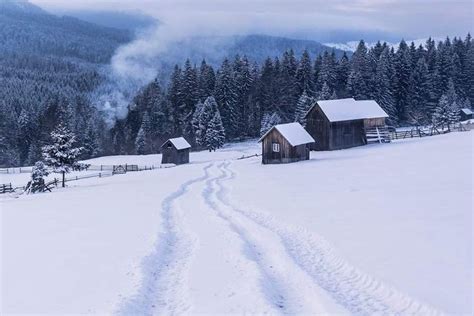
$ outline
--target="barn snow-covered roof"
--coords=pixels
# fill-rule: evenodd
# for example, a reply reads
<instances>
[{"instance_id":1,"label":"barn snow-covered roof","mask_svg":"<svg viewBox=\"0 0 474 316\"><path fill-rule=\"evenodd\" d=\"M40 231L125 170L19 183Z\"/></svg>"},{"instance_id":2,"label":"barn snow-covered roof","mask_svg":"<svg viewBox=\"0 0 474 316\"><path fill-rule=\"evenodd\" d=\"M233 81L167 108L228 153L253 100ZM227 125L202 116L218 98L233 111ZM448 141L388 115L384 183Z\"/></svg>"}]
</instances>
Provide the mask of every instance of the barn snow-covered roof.
<instances>
[{"instance_id":1,"label":"barn snow-covered roof","mask_svg":"<svg viewBox=\"0 0 474 316\"><path fill-rule=\"evenodd\" d=\"M299 123L295 122L295 123L282 124L276 125L264 134L259 140L260 143L273 129L276 129L292 146L296 146L316 142L311 136Z\"/></svg>"},{"instance_id":2,"label":"barn snow-covered roof","mask_svg":"<svg viewBox=\"0 0 474 316\"><path fill-rule=\"evenodd\" d=\"M473 114L473 111L471 109L467 108L464 108L460 110L464 113L464 114L469 115Z\"/></svg>"},{"instance_id":3,"label":"barn snow-covered roof","mask_svg":"<svg viewBox=\"0 0 474 316\"><path fill-rule=\"evenodd\" d=\"M330 122L334 122L354 120L378 118L383 118L388 117L387 113L373 100L355 100L352 98L345 98L347 99L329 100L317 101L317 103ZM314 105L310 110L311 111L313 109Z\"/></svg>"},{"instance_id":4,"label":"barn snow-covered roof","mask_svg":"<svg viewBox=\"0 0 474 316\"><path fill-rule=\"evenodd\" d=\"M162 146L163 147L166 143L171 142L176 149L179 150L191 148L191 146L183 137L180 137L176 138L172 138L165 142Z\"/></svg>"}]
</instances>

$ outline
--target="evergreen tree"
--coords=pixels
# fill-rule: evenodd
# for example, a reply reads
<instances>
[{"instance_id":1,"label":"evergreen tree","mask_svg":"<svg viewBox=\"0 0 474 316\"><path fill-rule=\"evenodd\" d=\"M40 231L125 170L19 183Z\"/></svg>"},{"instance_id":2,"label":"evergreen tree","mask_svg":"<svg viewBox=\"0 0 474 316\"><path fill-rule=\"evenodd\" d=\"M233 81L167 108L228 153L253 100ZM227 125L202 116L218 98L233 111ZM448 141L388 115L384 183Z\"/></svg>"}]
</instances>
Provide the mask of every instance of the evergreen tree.
<instances>
[{"instance_id":1,"label":"evergreen tree","mask_svg":"<svg viewBox=\"0 0 474 316\"><path fill-rule=\"evenodd\" d=\"M205 139L206 148L210 151L214 151L222 147L224 143L225 139L225 132L219 111L216 111L206 130Z\"/></svg>"},{"instance_id":2,"label":"evergreen tree","mask_svg":"<svg viewBox=\"0 0 474 316\"><path fill-rule=\"evenodd\" d=\"M142 155L146 154L147 152L146 136L145 131L143 126L140 128L135 141L135 147L137 154Z\"/></svg>"},{"instance_id":3,"label":"evergreen tree","mask_svg":"<svg viewBox=\"0 0 474 316\"><path fill-rule=\"evenodd\" d=\"M329 86L325 81L322 87L321 91L318 96L318 100L330 100L332 95L332 94L331 90Z\"/></svg>"},{"instance_id":4,"label":"evergreen tree","mask_svg":"<svg viewBox=\"0 0 474 316\"><path fill-rule=\"evenodd\" d=\"M203 104L202 102L198 102L195 107L191 124L192 124L194 130L195 140L195 144L199 146L200 146L204 143L203 139L205 135L206 134L202 135L201 118L201 117L203 110Z\"/></svg>"},{"instance_id":5,"label":"evergreen tree","mask_svg":"<svg viewBox=\"0 0 474 316\"><path fill-rule=\"evenodd\" d=\"M298 89L299 94L301 94L306 90L306 94L313 95L314 91L312 69L310 56L308 51L305 49L300 60L298 68L296 72L296 78Z\"/></svg>"},{"instance_id":6,"label":"evergreen tree","mask_svg":"<svg viewBox=\"0 0 474 316\"><path fill-rule=\"evenodd\" d=\"M238 130L237 130L233 120L239 115L235 113L237 112L237 96L232 67L228 59L224 59L222 65L217 74L215 97L221 114L224 127L227 132L227 138L233 138L238 135Z\"/></svg>"},{"instance_id":7,"label":"evergreen tree","mask_svg":"<svg viewBox=\"0 0 474 316\"><path fill-rule=\"evenodd\" d=\"M274 126L280 124L282 120L281 120L280 116L276 113L265 113L262 119L260 132L260 136L262 136L269 130Z\"/></svg>"},{"instance_id":8,"label":"evergreen tree","mask_svg":"<svg viewBox=\"0 0 474 316\"><path fill-rule=\"evenodd\" d=\"M456 102L453 103L447 95L443 94L439 101L438 105L433 115L433 124L438 127L441 126L442 128L447 127L449 132L452 124L458 121L459 117L458 118L459 112L459 108Z\"/></svg>"},{"instance_id":9,"label":"evergreen tree","mask_svg":"<svg viewBox=\"0 0 474 316\"><path fill-rule=\"evenodd\" d=\"M302 126L306 126L306 121L305 117L307 113L313 104L314 103L314 99L308 96L308 95L305 90L303 92L299 99L296 107L295 118L295 122L299 122Z\"/></svg>"},{"instance_id":10,"label":"evergreen tree","mask_svg":"<svg viewBox=\"0 0 474 316\"><path fill-rule=\"evenodd\" d=\"M409 91L409 97L408 116L411 122L417 125L426 123L431 117L431 114L426 106L430 98L429 89L429 80L428 67L423 57L418 60L415 68L410 77Z\"/></svg>"},{"instance_id":11,"label":"evergreen tree","mask_svg":"<svg viewBox=\"0 0 474 316\"><path fill-rule=\"evenodd\" d=\"M39 162L36 162L32 169L31 179L28 183L25 191L27 194L34 193L43 192L46 190L44 178L48 176L49 172L47 168L42 161L37 161Z\"/></svg>"},{"instance_id":12,"label":"evergreen tree","mask_svg":"<svg viewBox=\"0 0 474 316\"><path fill-rule=\"evenodd\" d=\"M392 125L397 125L398 121L397 111L395 107L394 90L394 79L395 71L390 59L390 52L388 48L385 48L381 54L377 63L375 78L375 85L374 98L380 105L389 116L388 123Z\"/></svg>"},{"instance_id":13,"label":"evergreen tree","mask_svg":"<svg viewBox=\"0 0 474 316\"><path fill-rule=\"evenodd\" d=\"M236 56L233 67L234 69L234 77L236 98L236 102L232 115L231 120L234 128L237 132L238 136L244 136L246 133L246 129L248 121L248 116L250 111L248 102L253 82L250 66L247 57L240 58L239 56Z\"/></svg>"},{"instance_id":14,"label":"evergreen tree","mask_svg":"<svg viewBox=\"0 0 474 316\"><path fill-rule=\"evenodd\" d=\"M196 105L196 110L193 119L193 125L195 129L195 138L197 146L206 146L206 139L207 131L209 127L210 123L215 116L218 111L218 106L214 98L215 97L210 96L205 100L204 104L200 104ZM220 119L220 113L219 116Z\"/></svg>"},{"instance_id":15,"label":"evergreen tree","mask_svg":"<svg viewBox=\"0 0 474 316\"><path fill-rule=\"evenodd\" d=\"M321 66L319 73L317 86L321 88L320 93L322 90L325 83L331 91L334 89L336 85L337 76L336 69L336 63L334 50L330 55L326 50L323 55Z\"/></svg>"},{"instance_id":16,"label":"evergreen tree","mask_svg":"<svg viewBox=\"0 0 474 316\"><path fill-rule=\"evenodd\" d=\"M369 85L370 73L367 52L367 48L364 41L362 39L359 43L357 48L352 57L351 64L351 70L348 78L347 85L347 89L349 94L356 99L368 99L370 94L369 89Z\"/></svg>"},{"instance_id":17,"label":"evergreen tree","mask_svg":"<svg viewBox=\"0 0 474 316\"><path fill-rule=\"evenodd\" d=\"M396 53L394 62L395 70L395 95L397 114L398 118L402 121L407 121L408 119L407 115L408 111L409 103L409 91L411 68L411 61L409 53L409 49L406 43L402 40Z\"/></svg>"},{"instance_id":18,"label":"evergreen tree","mask_svg":"<svg viewBox=\"0 0 474 316\"><path fill-rule=\"evenodd\" d=\"M337 94L341 96L345 96L347 95L347 91L346 91L348 79L350 71L350 64L349 59L346 53L344 51L343 55L336 66L336 82L335 93L337 90Z\"/></svg>"},{"instance_id":19,"label":"evergreen tree","mask_svg":"<svg viewBox=\"0 0 474 316\"><path fill-rule=\"evenodd\" d=\"M85 138L83 143L84 145L83 155L87 158L91 158L97 156L98 152L99 154L99 150L98 137L96 131L92 128L88 128Z\"/></svg>"},{"instance_id":20,"label":"evergreen tree","mask_svg":"<svg viewBox=\"0 0 474 316\"><path fill-rule=\"evenodd\" d=\"M215 73L213 67L207 64L205 60L203 60L200 67L199 74L199 90L200 100L205 100L205 98L214 94L215 84L216 80Z\"/></svg>"},{"instance_id":21,"label":"evergreen tree","mask_svg":"<svg viewBox=\"0 0 474 316\"><path fill-rule=\"evenodd\" d=\"M52 144L43 147L43 158L46 165L51 168L54 173L62 173L62 186L65 187L65 174L75 170L80 170L85 169L86 165L79 163L78 159L82 151L84 150L83 147L74 147L76 140L75 134L62 125L59 125L51 134Z\"/></svg>"},{"instance_id":22,"label":"evergreen tree","mask_svg":"<svg viewBox=\"0 0 474 316\"><path fill-rule=\"evenodd\" d=\"M183 97L182 90L183 89L182 84L182 72L179 66L176 65L172 74L171 77L168 89L168 98L170 102L171 112L173 119L174 127L174 131L179 134L181 134L183 129L181 119L184 115Z\"/></svg>"}]
</instances>

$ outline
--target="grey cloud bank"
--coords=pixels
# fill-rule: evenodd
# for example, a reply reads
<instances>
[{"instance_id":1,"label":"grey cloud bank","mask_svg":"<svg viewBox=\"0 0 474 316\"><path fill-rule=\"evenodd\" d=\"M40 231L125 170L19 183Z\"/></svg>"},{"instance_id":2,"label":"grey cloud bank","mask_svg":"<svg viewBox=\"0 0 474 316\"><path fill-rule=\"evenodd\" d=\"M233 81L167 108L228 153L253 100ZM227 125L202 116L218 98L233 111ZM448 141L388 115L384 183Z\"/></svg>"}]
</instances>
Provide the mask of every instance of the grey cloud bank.
<instances>
[{"instance_id":1,"label":"grey cloud bank","mask_svg":"<svg viewBox=\"0 0 474 316\"><path fill-rule=\"evenodd\" d=\"M426 0L403 1L385 0L328 1L316 0L243 0L239 1L223 0L204 0L200 1L184 0L143 0L133 1L117 0L113 1L107 0L32 0L32 2L51 10L58 9L77 10L81 9L98 10L138 10L155 17L167 25L171 25L175 32L184 33L197 33L209 35L221 35L255 33L312 38L316 40L329 41L328 35L335 34L341 30L350 31L354 37L341 40L355 40L371 32L394 37L412 39L426 37L463 36L472 30L473 2L465 0L454 1Z\"/></svg>"}]
</instances>

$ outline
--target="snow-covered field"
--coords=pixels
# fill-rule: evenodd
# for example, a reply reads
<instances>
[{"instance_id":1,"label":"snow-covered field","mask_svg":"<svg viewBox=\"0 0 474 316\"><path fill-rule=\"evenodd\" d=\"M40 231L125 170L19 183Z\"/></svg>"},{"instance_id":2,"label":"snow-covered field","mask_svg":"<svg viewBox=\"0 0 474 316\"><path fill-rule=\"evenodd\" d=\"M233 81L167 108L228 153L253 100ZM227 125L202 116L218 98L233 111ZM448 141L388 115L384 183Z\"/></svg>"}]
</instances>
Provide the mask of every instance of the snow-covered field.
<instances>
[{"instance_id":1,"label":"snow-covered field","mask_svg":"<svg viewBox=\"0 0 474 316\"><path fill-rule=\"evenodd\" d=\"M46 314L94 313L98 314L241 313L420 314L472 314L473 132L464 132L331 152L312 152L310 161L284 165L260 165L260 157L236 160L239 156L261 152L259 145L252 142L235 144L215 153L201 152L191 154L191 164L170 168L71 182L68 188L38 195L1 197L1 314ZM162 158L158 155L143 156L101 157L88 162L95 164L122 163L156 165Z\"/></svg>"}]
</instances>

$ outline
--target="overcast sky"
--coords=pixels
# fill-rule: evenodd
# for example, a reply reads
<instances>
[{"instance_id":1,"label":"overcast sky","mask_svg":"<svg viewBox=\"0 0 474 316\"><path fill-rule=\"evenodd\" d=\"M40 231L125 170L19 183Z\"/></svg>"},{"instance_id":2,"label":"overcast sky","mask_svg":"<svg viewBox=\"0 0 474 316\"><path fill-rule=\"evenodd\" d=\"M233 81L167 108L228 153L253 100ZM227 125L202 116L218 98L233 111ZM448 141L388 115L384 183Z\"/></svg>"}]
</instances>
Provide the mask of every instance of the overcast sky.
<instances>
[{"instance_id":1,"label":"overcast sky","mask_svg":"<svg viewBox=\"0 0 474 316\"><path fill-rule=\"evenodd\" d=\"M440 37L459 35L464 36L473 30L473 0L467 0L346 0L193 0L31 0L31 2L50 10L77 10L81 9L126 11L137 10L155 17L164 23L173 25L175 29L181 29L183 33L214 33L218 34L251 33L265 33L275 35L306 37L317 39L325 34L336 34L342 31L354 33L354 41L365 34L382 34L377 36L402 37L409 39L424 38L429 36Z\"/></svg>"}]
</instances>

